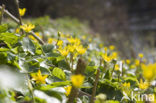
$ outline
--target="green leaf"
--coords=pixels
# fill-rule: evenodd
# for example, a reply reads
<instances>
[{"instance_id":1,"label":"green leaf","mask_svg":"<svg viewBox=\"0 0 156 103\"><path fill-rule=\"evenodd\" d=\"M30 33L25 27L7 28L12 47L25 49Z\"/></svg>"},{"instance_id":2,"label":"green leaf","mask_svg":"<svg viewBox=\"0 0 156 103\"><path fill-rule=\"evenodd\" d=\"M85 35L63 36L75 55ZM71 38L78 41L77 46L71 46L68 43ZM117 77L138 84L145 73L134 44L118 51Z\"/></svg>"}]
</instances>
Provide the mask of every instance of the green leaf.
<instances>
[{"instance_id":1,"label":"green leaf","mask_svg":"<svg viewBox=\"0 0 156 103\"><path fill-rule=\"evenodd\" d=\"M62 60L58 62L58 67L68 70L70 70L70 66L69 65L65 60Z\"/></svg>"},{"instance_id":2,"label":"green leaf","mask_svg":"<svg viewBox=\"0 0 156 103\"><path fill-rule=\"evenodd\" d=\"M52 90L44 90L43 92L52 97L54 97L61 101L62 101L62 96L61 95L62 93Z\"/></svg>"},{"instance_id":3,"label":"green leaf","mask_svg":"<svg viewBox=\"0 0 156 103\"><path fill-rule=\"evenodd\" d=\"M105 75L104 78L107 79L112 79L110 70L111 69L107 70Z\"/></svg>"},{"instance_id":4,"label":"green leaf","mask_svg":"<svg viewBox=\"0 0 156 103\"><path fill-rule=\"evenodd\" d=\"M61 97L62 93L60 92L58 92L54 90L51 89L53 88L45 89L42 87L38 88L36 88L36 89L41 91L48 95L48 96L57 98L58 100L62 101L62 95ZM47 87L47 86L46 85L46 87Z\"/></svg>"},{"instance_id":5,"label":"green leaf","mask_svg":"<svg viewBox=\"0 0 156 103\"><path fill-rule=\"evenodd\" d=\"M131 85L132 86L137 86L138 82L137 78L135 77L127 77L123 78L125 82L129 82Z\"/></svg>"},{"instance_id":6,"label":"green leaf","mask_svg":"<svg viewBox=\"0 0 156 103\"><path fill-rule=\"evenodd\" d=\"M107 95L107 99L110 100L110 99L121 100L121 99L123 96L123 95L119 87L120 87L119 83L117 82L113 82L109 80L105 79L101 81L99 81L98 86L97 92L103 93Z\"/></svg>"},{"instance_id":7,"label":"green leaf","mask_svg":"<svg viewBox=\"0 0 156 103\"><path fill-rule=\"evenodd\" d=\"M10 51L9 50L8 48L0 48L0 52Z\"/></svg>"},{"instance_id":8,"label":"green leaf","mask_svg":"<svg viewBox=\"0 0 156 103\"><path fill-rule=\"evenodd\" d=\"M7 53L5 52L0 52L0 64L4 64L7 63Z\"/></svg>"},{"instance_id":9,"label":"green leaf","mask_svg":"<svg viewBox=\"0 0 156 103\"><path fill-rule=\"evenodd\" d=\"M18 41L19 39L20 38L13 33L9 33L7 32L5 33L0 33L0 41L2 41L11 45L15 45Z\"/></svg>"},{"instance_id":10,"label":"green leaf","mask_svg":"<svg viewBox=\"0 0 156 103\"><path fill-rule=\"evenodd\" d=\"M3 24L1 25L0 26L0 33L5 32L6 32L8 28L7 24Z\"/></svg>"},{"instance_id":11,"label":"green leaf","mask_svg":"<svg viewBox=\"0 0 156 103\"><path fill-rule=\"evenodd\" d=\"M50 44L45 44L47 45L43 45L42 48L45 53L47 53L52 52L52 51L54 47L54 46Z\"/></svg>"},{"instance_id":12,"label":"green leaf","mask_svg":"<svg viewBox=\"0 0 156 103\"><path fill-rule=\"evenodd\" d=\"M63 70L57 67L55 67L52 72L52 76L53 75L58 78L62 80L66 80L66 76Z\"/></svg>"},{"instance_id":13,"label":"green leaf","mask_svg":"<svg viewBox=\"0 0 156 103\"><path fill-rule=\"evenodd\" d=\"M24 37L22 42L23 48L23 50L28 52L32 54L33 55L34 55L36 50L35 46L31 40L25 37L25 39Z\"/></svg>"},{"instance_id":14,"label":"green leaf","mask_svg":"<svg viewBox=\"0 0 156 103\"><path fill-rule=\"evenodd\" d=\"M70 85L70 81L64 81L62 82L55 82L50 85L58 87L60 86L63 86Z\"/></svg>"},{"instance_id":15,"label":"green leaf","mask_svg":"<svg viewBox=\"0 0 156 103\"><path fill-rule=\"evenodd\" d=\"M97 66L87 66L85 70L85 74L88 75L93 75L95 72L97 68Z\"/></svg>"}]
</instances>

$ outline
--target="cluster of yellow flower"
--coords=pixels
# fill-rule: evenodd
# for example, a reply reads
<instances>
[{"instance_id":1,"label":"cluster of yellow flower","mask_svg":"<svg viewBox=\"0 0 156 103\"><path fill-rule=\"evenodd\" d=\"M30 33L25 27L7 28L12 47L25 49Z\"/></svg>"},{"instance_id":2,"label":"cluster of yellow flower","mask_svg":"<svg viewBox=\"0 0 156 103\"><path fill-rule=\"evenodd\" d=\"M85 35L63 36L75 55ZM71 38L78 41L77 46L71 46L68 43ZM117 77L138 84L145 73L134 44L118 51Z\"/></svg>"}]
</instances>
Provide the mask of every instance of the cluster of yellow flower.
<instances>
[{"instance_id":1,"label":"cluster of yellow flower","mask_svg":"<svg viewBox=\"0 0 156 103\"><path fill-rule=\"evenodd\" d=\"M131 69L133 69L140 66L141 64L146 62L144 58L143 60L144 55L141 53L138 54L138 59L135 59L133 63L130 59L126 59L125 61L127 64L128 65L129 65ZM123 62L124 64L124 61Z\"/></svg>"},{"instance_id":2,"label":"cluster of yellow flower","mask_svg":"<svg viewBox=\"0 0 156 103\"><path fill-rule=\"evenodd\" d=\"M59 40L57 44L58 46L58 50L61 54L61 55L66 57L70 52L72 54L74 58L78 56L79 55L83 55L86 51L87 49L83 47L83 45L81 43L80 39L71 37L66 39L68 40L68 46L67 44L64 48L63 45L63 41L61 40Z\"/></svg>"},{"instance_id":3,"label":"cluster of yellow flower","mask_svg":"<svg viewBox=\"0 0 156 103\"><path fill-rule=\"evenodd\" d=\"M139 88L143 90L147 89L149 87L149 83L147 82L143 82L142 78L141 80L140 78Z\"/></svg>"},{"instance_id":4,"label":"cluster of yellow flower","mask_svg":"<svg viewBox=\"0 0 156 103\"><path fill-rule=\"evenodd\" d=\"M19 33L21 28L23 30L27 33L28 33L33 29L35 28L35 25L34 25L30 23L31 24L26 24L19 26L21 27L16 29L16 33ZM20 7L19 9L19 13L21 17L25 15L26 9L26 8L21 9Z\"/></svg>"},{"instance_id":5,"label":"cluster of yellow flower","mask_svg":"<svg viewBox=\"0 0 156 103\"><path fill-rule=\"evenodd\" d=\"M121 85L124 87L129 88L130 86L130 82L126 83L126 82Z\"/></svg>"},{"instance_id":6,"label":"cluster of yellow flower","mask_svg":"<svg viewBox=\"0 0 156 103\"><path fill-rule=\"evenodd\" d=\"M107 51L107 47L104 47L104 51L106 52L101 55L104 61L109 62L110 62L115 59L117 59L118 54L116 53L118 52L113 52L112 53L108 55ZM115 46L111 45L110 47L109 45L109 49L112 51L115 49Z\"/></svg>"},{"instance_id":7,"label":"cluster of yellow flower","mask_svg":"<svg viewBox=\"0 0 156 103\"><path fill-rule=\"evenodd\" d=\"M25 25L21 25L20 28L24 30L24 31L28 33L29 32L36 27L34 26L36 25L30 24L23 24Z\"/></svg>"}]
</instances>

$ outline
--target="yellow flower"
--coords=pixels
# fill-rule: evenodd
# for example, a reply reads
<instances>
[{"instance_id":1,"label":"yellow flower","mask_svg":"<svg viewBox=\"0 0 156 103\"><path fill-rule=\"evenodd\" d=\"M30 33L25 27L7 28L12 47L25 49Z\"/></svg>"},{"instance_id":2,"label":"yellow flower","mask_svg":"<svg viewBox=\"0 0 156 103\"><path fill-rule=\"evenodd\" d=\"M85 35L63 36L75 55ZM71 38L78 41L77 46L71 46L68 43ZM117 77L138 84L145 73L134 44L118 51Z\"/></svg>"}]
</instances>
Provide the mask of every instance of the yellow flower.
<instances>
[{"instance_id":1,"label":"yellow flower","mask_svg":"<svg viewBox=\"0 0 156 103\"><path fill-rule=\"evenodd\" d=\"M137 67L135 65L131 65L130 68L133 69Z\"/></svg>"},{"instance_id":2,"label":"yellow flower","mask_svg":"<svg viewBox=\"0 0 156 103\"><path fill-rule=\"evenodd\" d=\"M82 39L85 40L86 38L85 34L84 36L83 34Z\"/></svg>"},{"instance_id":3,"label":"yellow flower","mask_svg":"<svg viewBox=\"0 0 156 103\"><path fill-rule=\"evenodd\" d=\"M111 56L112 59L116 59L118 54L116 53L118 52L113 52Z\"/></svg>"},{"instance_id":4,"label":"yellow flower","mask_svg":"<svg viewBox=\"0 0 156 103\"><path fill-rule=\"evenodd\" d=\"M130 82L126 83L126 82L121 85L124 87L125 87L129 88L130 86Z\"/></svg>"},{"instance_id":5,"label":"yellow flower","mask_svg":"<svg viewBox=\"0 0 156 103\"><path fill-rule=\"evenodd\" d=\"M136 59L135 61L135 65L138 66L140 65L140 60Z\"/></svg>"},{"instance_id":6,"label":"yellow flower","mask_svg":"<svg viewBox=\"0 0 156 103\"><path fill-rule=\"evenodd\" d=\"M156 63L152 64L147 64L149 65L142 64L141 66L143 70L143 75L146 80L151 81L155 79L156 75Z\"/></svg>"},{"instance_id":7,"label":"yellow flower","mask_svg":"<svg viewBox=\"0 0 156 103\"><path fill-rule=\"evenodd\" d=\"M141 58L143 58L144 55L141 53L140 53L137 55Z\"/></svg>"},{"instance_id":8,"label":"yellow flower","mask_svg":"<svg viewBox=\"0 0 156 103\"><path fill-rule=\"evenodd\" d=\"M38 83L45 84L46 83L45 80L48 76L49 75L43 75L45 76L42 75L40 70L39 69L37 74L35 73L36 74L32 73L31 75L34 81L35 79L36 83L37 83L40 84Z\"/></svg>"},{"instance_id":9,"label":"yellow flower","mask_svg":"<svg viewBox=\"0 0 156 103\"><path fill-rule=\"evenodd\" d=\"M68 51L65 47L64 49L58 49L58 50L61 54L63 56L67 56L69 52L69 49Z\"/></svg>"},{"instance_id":10,"label":"yellow flower","mask_svg":"<svg viewBox=\"0 0 156 103\"><path fill-rule=\"evenodd\" d=\"M36 27L34 26L36 25L30 24L25 24L19 27L25 31L25 32L29 32Z\"/></svg>"},{"instance_id":11,"label":"yellow flower","mask_svg":"<svg viewBox=\"0 0 156 103\"><path fill-rule=\"evenodd\" d=\"M18 28L14 31L17 33L21 32L20 31L20 28Z\"/></svg>"},{"instance_id":12,"label":"yellow flower","mask_svg":"<svg viewBox=\"0 0 156 103\"><path fill-rule=\"evenodd\" d=\"M26 11L26 8L20 9L22 8L19 8L19 12L20 16L24 16Z\"/></svg>"},{"instance_id":13,"label":"yellow flower","mask_svg":"<svg viewBox=\"0 0 156 103\"><path fill-rule=\"evenodd\" d=\"M118 71L120 69L118 64L115 65L115 70Z\"/></svg>"},{"instance_id":14,"label":"yellow flower","mask_svg":"<svg viewBox=\"0 0 156 103\"><path fill-rule=\"evenodd\" d=\"M85 53L86 51L86 49L81 46L78 46L76 49L79 54L81 55Z\"/></svg>"},{"instance_id":15,"label":"yellow flower","mask_svg":"<svg viewBox=\"0 0 156 103\"><path fill-rule=\"evenodd\" d=\"M52 38L48 38L48 44L52 44L53 43L53 39Z\"/></svg>"},{"instance_id":16,"label":"yellow flower","mask_svg":"<svg viewBox=\"0 0 156 103\"><path fill-rule=\"evenodd\" d=\"M76 53L73 54L73 59L76 59L78 55L77 51Z\"/></svg>"},{"instance_id":17,"label":"yellow flower","mask_svg":"<svg viewBox=\"0 0 156 103\"><path fill-rule=\"evenodd\" d=\"M60 39L57 43L57 44L59 47L63 45L63 41L61 40Z\"/></svg>"},{"instance_id":18,"label":"yellow flower","mask_svg":"<svg viewBox=\"0 0 156 103\"><path fill-rule=\"evenodd\" d=\"M150 85L146 82L143 82L142 78L141 80L140 78L139 88L143 90L147 89L149 86Z\"/></svg>"},{"instance_id":19,"label":"yellow flower","mask_svg":"<svg viewBox=\"0 0 156 103\"><path fill-rule=\"evenodd\" d=\"M84 77L85 78L83 75L79 74L77 75L72 75L71 78L72 83L74 87L79 88L80 88L84 81Z\"/></svg>"},{"instance_id":20,"label":"yellow flower","mask_svg":"<svg viewBox=\"0 0 156 103\"><path fill-rule=\"evenodd\" d=\"M42 39L42 37L39 32L35 32L35 35Z\"/></svg>"},{"instance_id":21,"label":"yellow flower","mask_svg":"<svg viewBox=\"0 0 156 103\"><path fill-rule=\"evenodd\" d=\"M66 91L65 94L67 96L69 96L70 92L71 92L72 86L66 86L68 87L64 87L65 91Z\"/></svg>"},{"instance_id":22,"label":"yellow flower","mask_svg":"<svg viewBox=\"0 0 156 103\"><path fill-rule=\"evenodd\" d=\"M70 37L72 38L67 38L68 42L72 43L70 44L74 44L78 45L82 42L79 40L81 39L75 38Z\"/></svg>"},{"instance_id":23,"label":"yellow flower","mask_svg":"<svg viewBox=\"0 0 156 103\"><path fill-rule=\"evenodd\" d=\"M110 45L109 48L110 50L114 50L115 48L115 46L114 45Z\"/></svg>"},{"instance_id":24,"label":"yellow flower","mask_svg":"<svg viewBox=\"0 0 156 103\"><path fill-rule=\"evenodd\" d=\"M103 53L105 54L102 54L102 58L107 62L111 62L112 60L111 56L107 56L107 53Z\"/></svg>"},{"instance_id":25,"label":"yellow flower","mask_svg":"<svg viewBox=\"0 0 156 103\"><path fill-rule=\"evenodd\" d=\"M130 64L131 62L128 58L126 61L127 64Z\"/></svg>"},{"instance_id":26,"label":"yellow flower","mask_svg":"<svg viewBox=\"0 0 156 103\"><path fill-rule=\"evenodd\" d=\"M107 47L104 47L105 54L107 51Z\"/></svg>"},{"instance_id":27,"label":"yellow flower","mask_svg":"<svg viewBox=\"0 0 156 103\"><path fill-rule=\"evenodd\" d=\"M28 36L28 37L33 40L36 41L38 41L31 35Z\"/></svg>"},{"instance_id":28,"label":"yellow flower","mask_svg":"<svg viewBox=\"0 0 156 103\"><path fill-rule=\"evenodd\" d=\"M68 48L66 49L68 50L72 53L75 51L76 47L77 46L69 45L64 48Z\"/></svg>"}]
</instances>

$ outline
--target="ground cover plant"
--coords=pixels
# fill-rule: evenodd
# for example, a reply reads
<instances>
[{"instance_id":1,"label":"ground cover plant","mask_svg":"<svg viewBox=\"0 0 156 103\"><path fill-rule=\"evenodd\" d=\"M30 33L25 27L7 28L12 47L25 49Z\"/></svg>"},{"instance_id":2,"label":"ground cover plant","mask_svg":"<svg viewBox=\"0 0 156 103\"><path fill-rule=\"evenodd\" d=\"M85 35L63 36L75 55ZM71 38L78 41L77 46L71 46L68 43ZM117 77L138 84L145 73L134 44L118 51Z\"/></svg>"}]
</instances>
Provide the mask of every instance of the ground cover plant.
<instances>
[{"instance_id":1,"label":"ground cover plant","mask_svg":"<svg viewBox=\"0 0 156 103\"><path fill-rule=\"evenodd\" d=\"M54 21L51 21L49 17L47 16L35 19L22 19L27 9L20 9L17 2L18 17L17 18L5 10L5 6L0 7L1 11L0 28L0 103L63 103L121 103L156 103L155 97L156 91L155 85L156 73L156 63L149 63L146 59L142 53L139 53L137 58L129 58L125 59L120 58L119 53L113 45L105 46L98 36L94 36L89 33L87 27L80 23L78 20L67 17L62 19L61 18ZM5 14L13 20L3 18Z\"/></svg>"}]
</instances>

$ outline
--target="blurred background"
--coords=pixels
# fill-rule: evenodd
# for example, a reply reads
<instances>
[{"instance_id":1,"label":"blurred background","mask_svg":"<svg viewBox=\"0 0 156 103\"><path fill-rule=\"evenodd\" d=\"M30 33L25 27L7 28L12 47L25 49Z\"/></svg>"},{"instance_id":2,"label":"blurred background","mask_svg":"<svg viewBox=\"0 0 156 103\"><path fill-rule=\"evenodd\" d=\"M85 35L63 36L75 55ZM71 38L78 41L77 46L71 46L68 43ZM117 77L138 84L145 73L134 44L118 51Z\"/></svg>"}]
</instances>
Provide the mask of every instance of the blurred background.
<instances>
[{"instance_id":1,"label":"blurred background","mask_svg":"<svg viewBox=\"0 0 156 103\"><path fill-rule=\"evenodd\" d=\"M156 44L156 1L154 0L20 0L20 8L26 8L27 10L25 18L30 18L39 17L47 15L51 17L52 20L55 19L64 17L69 16L67 17L75 18L82 22L87 22L91 29L90 28L90 33L94 35L96 35L100 34L101 38L104 42L104 45L115 45L117 49L121 52L120 55L125 58L136 57L139 52L144 53L147 58L151 61L155 60L156 58L156 54L155 50ZM13 0L0 0L0 4L5 4L7 9L12 13L15 14L14 8L15 8Z\"/></svg>"}]
</instances>

